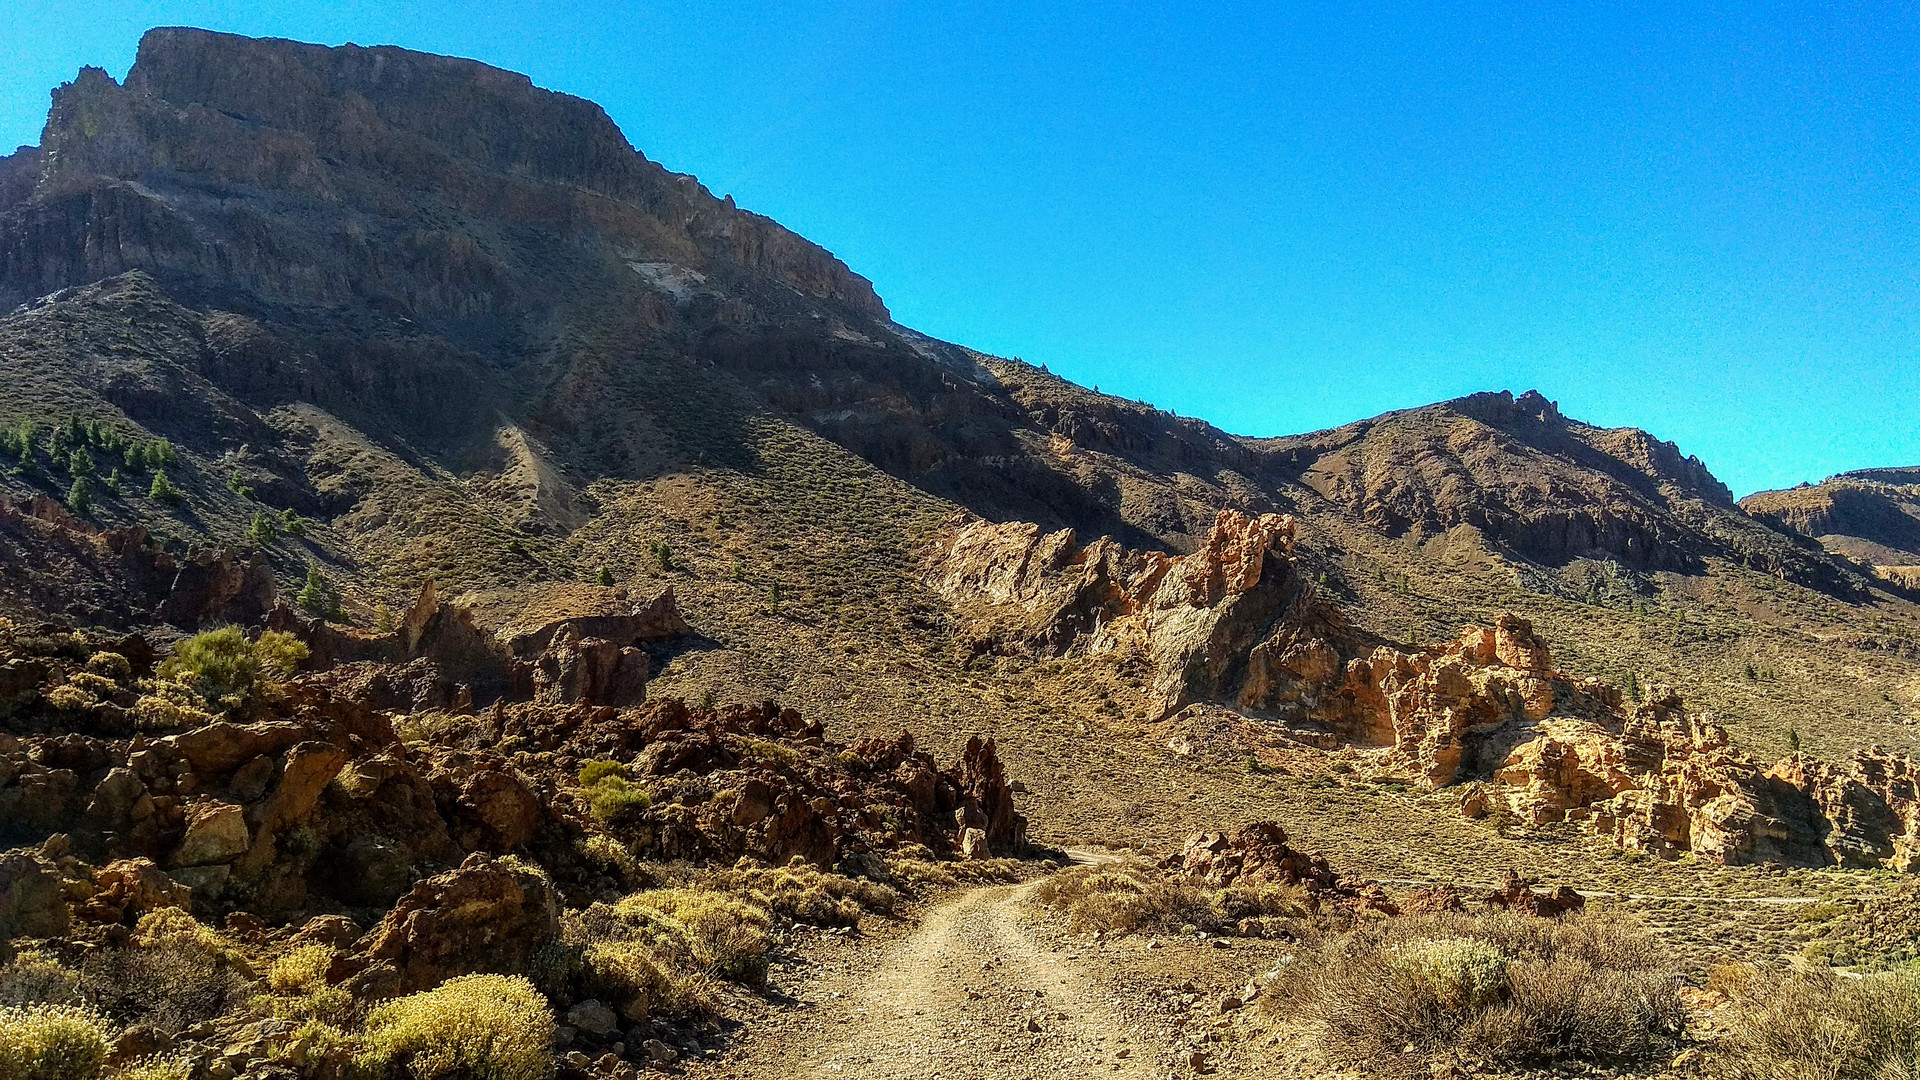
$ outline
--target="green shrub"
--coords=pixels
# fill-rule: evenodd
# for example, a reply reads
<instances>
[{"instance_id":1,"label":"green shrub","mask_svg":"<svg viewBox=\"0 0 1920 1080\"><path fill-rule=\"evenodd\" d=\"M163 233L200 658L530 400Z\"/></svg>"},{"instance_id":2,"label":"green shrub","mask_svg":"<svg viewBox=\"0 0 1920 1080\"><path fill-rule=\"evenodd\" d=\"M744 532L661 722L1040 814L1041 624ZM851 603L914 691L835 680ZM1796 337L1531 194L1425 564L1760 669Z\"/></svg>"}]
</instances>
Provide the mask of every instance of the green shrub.
<instances>
[{"instance_id":1,"label":"green shrub","mask_svg":"<svg viewBox=\"0 0 1920 1080\"><path fill-rule=\"evenodd\" d=\"M1506 912L1477 916L1456 913L1388 919L1348 934L1329 936L1303 948L1263 998L1268 1009L1292 1021L1330 1065L1378 1074L1425 1075L1430 1064L1460 1060L1495 1069L1566 1062L1607 1062L1646 1058L1668 1048L1684 1026L1686 1011L1678 996L1678 977L1664 953L1647 935L1607 916L1576 916L1554 921Z\"/></svg>"},{"instance_id":2,"label":"green shrub","mask_svg":"<svg viewBox=\"0 0 1920 1080\"><path fill-rule=\"evenodd\" d=\"M0 1080L89 1080L98 1075L107 1057L112 1040L105 1020L90 1010L68 1005L32 1005L28 1006L0 1006Z\"/></svg>"},{"instance_id":3,"label":"green shrub","mask_svg":"<svg viewBox=\"0 0 1920 1080\"><path fill-rule=\"evenodd\" d=\"M1719 1056L1724 1073L1740 1080L1907 1080L1920 1075L1920 971L1907 970L1851 979L1822 967L1770 979L1755 973L1742 985L1728 1037L1722 1041Z\"/></svg>"},{"instance_id":4,"label":"green shrub","mask_svg":"<svg viewBox=\"0 0 1920 1080\"><path fill-rule=\"evenodd\" d=\"M211 708L233 710L244 706L262 681L262 677L283 678L293 675L309 653L305 645L289 634L269 631L250 642L238 627L227 626L193 636L177 644L173 655L158 670L159 679L191 685Z\"/></svg>"},{"instance_id":5,"label":"green shrub","mask_svg":"<svg viewBox=\"0 0 1920 1080\"><path fill-rule=\"evenodd\" d=\"M644 789L632 783L626 778L623 766L616 762L602 760L587 763L581 770L579 778L591 812L596 819L604 823L629 820L651 806L651 797Z\"/></svg>"},{"instance_id":6,"label":"green shrub","mask_svg":"<svg viewBox=\"0 0 1920 1080\"><path fill-rule=\"evenodd\" d=\"M177 501L180 496L169 480L164 471L156 471L149 487L148 495L153 501L168 502Z\"/></svg>"},{"instance_id":7,"label":"green shrub","mask_svg":"<svg viewBox=\"0 0 1920 1080\"><path fill-rule=\"evenodd\" d=\"M324 620L340 621L343 613L342 601L336 589L320 572L317 565L309 564L304 584L296 598L296 604L311 615Z\"/></svg>"},{"instance_id":8,"label":"green shrub","mask_svg":"<svg viewBox=\"0 0 1920 1080\"><path fill-rule=\"evenodd\" d=\"M545 998L523 977L480 973L451 979L439 986L382 1004L370 1014L363 1037L364 1049L355 1062L376 1077L421 1080L543 1080L552 1070L549 1048L554 1034L553 1016Z\"/></svg>"}]
</instances>

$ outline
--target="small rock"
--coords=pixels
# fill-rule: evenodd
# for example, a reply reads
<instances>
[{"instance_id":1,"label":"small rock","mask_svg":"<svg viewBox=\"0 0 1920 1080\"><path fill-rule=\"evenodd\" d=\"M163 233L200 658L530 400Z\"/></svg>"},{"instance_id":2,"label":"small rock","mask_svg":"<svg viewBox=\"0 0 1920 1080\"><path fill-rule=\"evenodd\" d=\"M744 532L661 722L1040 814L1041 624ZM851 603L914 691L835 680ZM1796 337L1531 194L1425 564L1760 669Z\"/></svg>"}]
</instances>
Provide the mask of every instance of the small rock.
<instances>
[{"instance_id":1,"label":"small rock","mask_svg":"<svg viewBox=\"0 0 1920 1080\"><path fill-rule=\"evenodd\" d=\"M604 1037L618 1032L618 1017L612 1009L596 1000L588 999L575 1004L566 1014L567 1024L593 1036Z\"/></svg>"},{"instance_id":2,"label":"small rock","mask_svg":"<svg viewBox=\"0 0 1920 1080\"><path fill-rule=\"evenodd\" d=\"M1026 1022L1025 1029L1030 1033L1039 1033L1043 1031L1042 1026L1037 1018L1030 1017Z\"/></svg>"},{"instance_id":3,"label":"small rock","mask_svg":"<svg viewBox=\"0 0 1920 1080\"><path fill-rule=\"evenodd\" d=\"M1230 993L1221 998L1219 1004L1219 1010L1222 1014L1240 1010L1244 1004L1242 998Z\"/></svg>"},{"instance_id":4,"label":"small rock","mask_svg":"<svg viewBox=\"0 0 1920 1080\"><path fill-rule=\"evenodd\" d=\"M642 1048L652 1063L658 1065L671 1064L678 1056L678 1052L657 1038L647 1040L643 1043Z\"/></svg>"},{"instance_id":5,"label":"small rock","mask_svg":"<svg viewBox=\"0 0 1920 1080\"><path fill-rule=\"evenodd\" d=\"M585 1070L591 1065L591 1060L583 1053L579 1051L571 1051L564 1056L565 1062L574 1069Z\"/></svg>"},{"instance_id":6,"label":"small rock","mask_svg":"<svg viewBox=\"0 0 1920 1080\"><path fill-rule=\"evenodd\" d=\"M1150 939L1146 946L1147 949L1159 949L1161 946L1157 939Z\"/></svg>"}]
</instances>

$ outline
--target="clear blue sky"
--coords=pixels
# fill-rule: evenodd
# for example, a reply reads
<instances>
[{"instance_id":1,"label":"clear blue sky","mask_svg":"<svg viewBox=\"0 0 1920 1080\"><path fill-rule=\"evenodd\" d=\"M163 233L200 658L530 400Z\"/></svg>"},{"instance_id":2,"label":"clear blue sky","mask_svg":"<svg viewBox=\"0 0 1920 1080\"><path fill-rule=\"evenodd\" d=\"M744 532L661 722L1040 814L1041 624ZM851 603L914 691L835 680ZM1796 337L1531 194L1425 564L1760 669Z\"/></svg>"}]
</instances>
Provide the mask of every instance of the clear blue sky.
<instances>
[{"instance_id":1,"label":"clear blue sky","mask_svg":"<svg viewBox=\"0 0 1920 1080\"><path fill-rule=\"evenodd\" d=\"M1915 5L1373 5L1301 12L1292 4L718 3L436 3L6 0L0 11L0 142L35 143L50 87L90 62L123 77L143 28L174 23L332 43L390 44L475 57L602 103L640 150L822 243L873 280L902 323L1253 435L1298 432L1481 389L1539 387L1576 418L1644 427L1705 459L1739 494L1865 466L1920 463L1920 18Z\"/></svg>"}]
</instances>

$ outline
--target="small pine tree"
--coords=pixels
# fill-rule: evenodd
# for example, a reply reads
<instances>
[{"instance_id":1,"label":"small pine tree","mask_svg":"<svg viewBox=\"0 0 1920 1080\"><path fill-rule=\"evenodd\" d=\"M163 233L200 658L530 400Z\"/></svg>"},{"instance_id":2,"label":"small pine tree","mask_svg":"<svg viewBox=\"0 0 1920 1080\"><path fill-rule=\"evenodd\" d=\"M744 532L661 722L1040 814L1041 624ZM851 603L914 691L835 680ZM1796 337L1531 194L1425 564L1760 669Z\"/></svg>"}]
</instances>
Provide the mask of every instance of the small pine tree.
<instances>
[{"instance_id":1,"label":"small pine tree","mask_svg":"<svg viewBox=\"0 0 1920 1080\"><path fill-rule=\"evenodd\" d=\"M307 532L306 523L292 508L288 508L282 514L280 524L281 532L290 537L300 538L306 536Z\"/></svg>"},{"instance_id":2,"label":"small pine tree","mask_svg":"<svg viewBox=\"0 0 1920 1080\"><path fill-rule=\"evenodd\" d=\"M79 514L89 513L91 506L90 486L86 477L76 477L72 482L67 499L67 504L72 511Z\"/></svg>"},{"instance_id":3,"label":"small pine tree","mask_svg":"<svg viewBox=\"0 0 1920 1080\"><path fill-rule=\"evenodd\" d=\"M672 572L674 568L671 548L665 541L656 541L649 545L652 554L659 569L663 572Z\"/></svg>"},{"instance_id":4,"label":"small pine tree","mask_svg":"<svg viewBox=\"0 0 1920 1080\"><path fill-rule=\"evenodd\" d=\"M232 493L242 498L252 498L252 489L245 482L240 473L236 471L228 477L227 487Z\"/></svg>"},{"instance_id":5,"label":"small pine tree","mask_svg":"<svg viewBox=\"0 0 1920 1080\"><path fill-rule=\"evenodd\" d=\"M321 573L315 564L310 563L303 589L295 596L298 606L317 618L334 621L340 620L342 610L340 597Z\"/></svg>"},{"instance_id":6,"label":"small pine tree","mask_svg":"<svg viewBox=\"0 0 1920 1080\"><path fill-rule=\"evenodd\" d=\"M778 581L769 583L767 598L771 609L775 613L779 612L782 602L782 591Z\"/></svg>"},{"instance_id":7,"label":"small pine tree","mask_svg":"<svg viewBox=\"0 0 1920 1080\"><path fill-rule=\"evenodd\" d=\"M374 628L377 633L384 634L391 633L394 629L394 622L392 610L387 604L380 604L376 611Z\"/></svg>"},{"instance_id":8,"label":"small pine tree","mask_svg":"<svg viewBox=\"0 0 1920 1080\"><path fill-rule=\"evenodd\" d=\"M1757 681L1758 677L1758 673L1754 664L1750 661L1745 663L1744 668L1744 678L1750 682Z\"/></svg>"},{"instance_id":9,"label":"small pine tree","mask_svg":"<svg viewBox=\"0 0 1920 1080\"><path fill-rule=\"evenodd\" d=\"M104 483L108 490L117 494L122 490L123 483L120 470L116 466L105 479Z\"/></svg>"},{"instance_id":10,"label":"small pine tree","mask_svg":"<svg viewBox=\"0 0 1920 1080\"><path fill-rule=\"evenodd\" d=\"M1801 749L1801 737L1796 728L1790 728L1788 734L1788 744L1792 753L1798 754Z\"/></svg>"},{"instance_id":11,"label":"small pine tree","mask_svg":"<svg viewBox=\"0 0 1920 1080\"><path fill-rule=\"evenodd\" d=\"M150 499L163 502L173 502L179 498L178 492L174 489L164 471L156 471L150 485L148 495Z\"/></svg>"},{"instance_id":12,"label":"small pine tree","mask_svg":"<svg viewBox=\"0 0 1920 1080\"><path fill-rule=\"evenodd\" d=\"M90 478L96 475L96 464L90 452L83 447L74 449L68 457L68 470L73 477L80 478Z\"/></svg>"},{"instance_id":13,"label":"small pine tree","mask_svg":"<svg viewBox=\"0 0 1920 1080\"><path fill-rule=\"evenodd\" d=\"M264 511L257 511L254 515L246 534L247 542L255 547L264 547L274 541L278 535L278 530L273 517Z\"/></svg>"},{"instance_id":14,"label":"small pine tree","mask_svg":"<svg viewBox=\"0 0 1920 1080\"><path fill-rule=\"evenodd\" d=\"M601 566L598 570L595 580L598 585L605 587L612 587L615 583L615 576L609 567L605 566Z\"/></svg>"},{"instance_id":15,"label":"small pine tree","mask_svg":"<svg viewBox=\"0 0 1920 1080\"><path fill-rule=\"evenodd\" d=\"M1630 671L1627 675L1625 688L1629 700L1637 703L1640 699L1640 686L1636 674Z\"/></svg>"}]
</instances>

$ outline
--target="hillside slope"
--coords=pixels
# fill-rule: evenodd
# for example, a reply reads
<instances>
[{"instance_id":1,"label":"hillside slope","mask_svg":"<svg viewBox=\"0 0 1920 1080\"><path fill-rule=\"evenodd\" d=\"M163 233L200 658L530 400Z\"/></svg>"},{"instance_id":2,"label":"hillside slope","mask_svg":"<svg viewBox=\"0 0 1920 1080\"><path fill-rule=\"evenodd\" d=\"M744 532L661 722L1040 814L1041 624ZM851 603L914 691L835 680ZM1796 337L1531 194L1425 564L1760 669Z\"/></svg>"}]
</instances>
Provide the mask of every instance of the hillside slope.
<instances>
[{"instance_id":1,"label":"hillside slope","mask_svg":"<svg viewBox=\"0 0 1920 1080\"><path fill-rule=\"evenodd\" d=\"M170 28L149 33L123 86L92 68L56 91L43 144L0 164L0 423L37 425L25 463L0 479L9 501L66 501L83 479L90 528L144 528L176 558L213 543L259 553L289 595L313 568L344 595L342 618L370 627L400 611L429 578L449 593L601 577L638 587L672 583L703 642L665 658L659 689L740 701L775 695L867 733L933 717L941 737L998 729L1011 762L1081 777L1118 768L1107 792L1050 791L1066 831L1166 785L1153 747L1108 751L1084 743L1089 731L1131 740L1149 716L1134 674L1081 655L1049 660L969 655L953 604L923 584L927 553L969 515L1108 536L1138 550L1191 551L1223 508L1296 518L1302 567L1357 629L1395 641L1435 641L1508 610L1534 621L1568 669L1618 682L1668 682L1728 720L1736 738L1775 752L1794 728L1821 753L1882 741L1908 745L1920 682L1912 605L1811 542L1746 514L1702 464L1641 431L1580 425L1537 394L1484 394L1301 436L1255 440L1070 384L1037 367L937 341L895 324L871 285L824 250L637 154L599 108L481 64L384 48L324 48ZM117 625L139 622L123 588L8 592L18 614ZM5 557L36 568L45 561L24 532ZM160 472L175 495L152 496Z\"/></svg>"}]
</instances>

